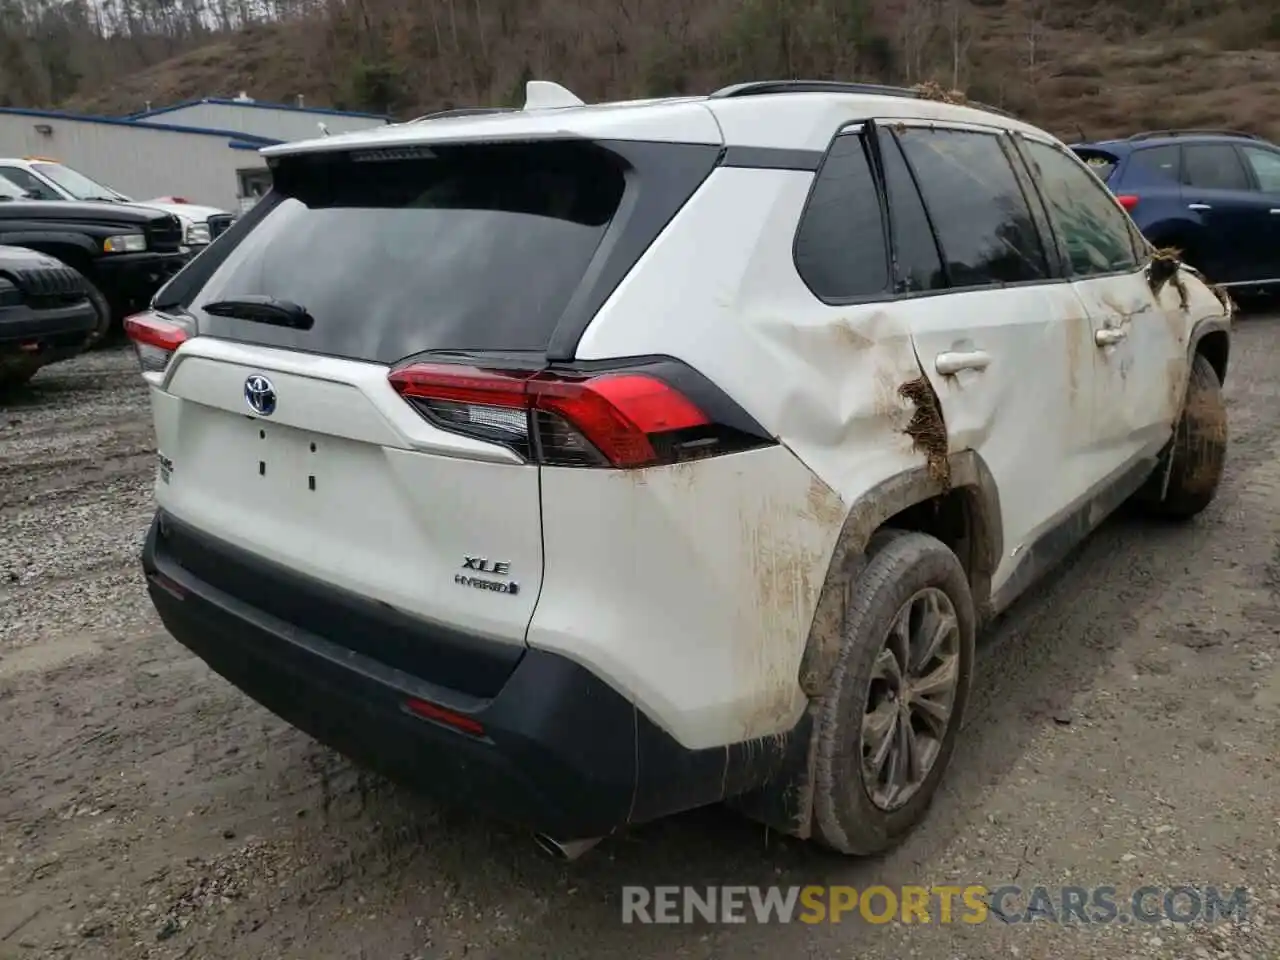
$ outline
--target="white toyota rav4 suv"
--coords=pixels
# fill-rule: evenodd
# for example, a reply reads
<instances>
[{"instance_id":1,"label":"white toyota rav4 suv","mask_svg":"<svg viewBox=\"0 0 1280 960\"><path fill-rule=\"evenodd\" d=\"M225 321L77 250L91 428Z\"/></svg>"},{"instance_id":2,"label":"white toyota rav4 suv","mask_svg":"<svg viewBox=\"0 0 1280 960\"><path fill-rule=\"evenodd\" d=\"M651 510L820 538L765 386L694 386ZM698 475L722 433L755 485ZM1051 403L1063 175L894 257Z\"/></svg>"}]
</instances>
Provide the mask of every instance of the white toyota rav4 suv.
<instances>
[{"instance_id":1,"label":"white toyota rav4 suv","mask_svg":"<svg viewBox=\"0 0 1280 960\"><path fill-rule=\"evenodd\" d=\"M1052 135L990 109L939 102L908 90L820 81L745 84L702 97L586 106L558 85L534 83L524 110L446 117L268 148L273 191L159 294L152 311L126 321L151 387L158 444L157 513L143 556L152 599L169 631L217 672L296 726L373 768L524 826L566 857L623 826L723 800L780 830L858 855L887 849L922 818L949 762L969 691L977 630L1127 499L1183 519L1206 507L1219 484L1227 443L1221 387L1228 360L1231 303L1178 261L1152 250L1101 182Z\"/></svg>"}]
</instances>

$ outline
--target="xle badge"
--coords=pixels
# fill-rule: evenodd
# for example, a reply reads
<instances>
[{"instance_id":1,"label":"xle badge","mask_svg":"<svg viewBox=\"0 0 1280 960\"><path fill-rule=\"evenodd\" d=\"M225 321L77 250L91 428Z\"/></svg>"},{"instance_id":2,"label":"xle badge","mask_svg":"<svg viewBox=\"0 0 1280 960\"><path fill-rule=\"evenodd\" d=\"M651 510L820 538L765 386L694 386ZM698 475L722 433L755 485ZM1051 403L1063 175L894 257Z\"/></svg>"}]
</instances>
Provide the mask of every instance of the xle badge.
<instances>
[{"instance_id":1,"label":"xle badge","mask_svg":"<svg viewBox=\"0 0 1280 960\"><path fill-rule=\"evenodd\" d=\"M163 454L158 452L157 454L159 479L165 484L169 484L174 465L172 460Z\"/></svg>"},{"instance_id":2,"label":"xle badge","mask_svg":"<svg viewBox=\"0 0 1280 960\"><path fill-rule=\"evenodd\" d=\"M493 579L475 574L489 574L495 577L506 577L510 569L510 563L505 561L494 561L480 557L465 556L461 569L468 572L455 574L455 584L488 591L513 595L518 593L519 587L515 581L502 579Z\"/></svg>"}]
</instances>

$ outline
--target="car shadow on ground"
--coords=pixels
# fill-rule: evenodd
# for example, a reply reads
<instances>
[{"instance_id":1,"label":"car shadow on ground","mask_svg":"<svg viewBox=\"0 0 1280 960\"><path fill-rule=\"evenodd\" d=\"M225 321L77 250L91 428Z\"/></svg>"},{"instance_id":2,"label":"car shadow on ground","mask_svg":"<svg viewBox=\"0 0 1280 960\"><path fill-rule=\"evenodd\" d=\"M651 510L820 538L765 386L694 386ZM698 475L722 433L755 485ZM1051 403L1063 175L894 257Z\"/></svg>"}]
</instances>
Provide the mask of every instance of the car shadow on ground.
<instances>
[{"instance_id":1,"label":"car shadow on ground","mask_svg":"<svg viewBox=\"0 0 1280 960\"><path fill-rule=\"evenodd\" d=\"M18 386L0 387L0 413L16 412L22 410L52 406L59 403L61 399L83 391L83 386L75 379L45 377L41 376L56 367L52 366L37 372L34 378L26 383Z\"/></svg>"},{"instance_id":2,"label":"car shadow on ground","mask_svg":"<svg viewBox=\"0 0 1280 960\"><path fill-rule=\"evenodd\" d=\"M623 885L663 886L848 884L862 889L871 884L955 883L957 878L930 875L931 864L959 834L989 826L983 799L1024 753L1030 740L1050 724L1071 722L1070 705L1076 692L1089 688L1128 634L1139 625L1116 609L1117 580L1123 581L1124 610L1140 609L1162 590L1162 577L1152 558L1172 555L1196 533L1194 527L1171 528L1124 513L1113 518L1061 566L988 629L980 641L977 676L969 716L947 779L926 822L899 848L880 858L849 860L778 835L719 806L692 812L611 837L573 864L553 861L536 848L533 838L463 812L449 810L368 775L354 773L345 761L314 747L307 760L327 769L325 776L360 778L358 811L345 800L351 819L334 809L329 815L330 835L375 821L384 835L340 869L362 873L373 862L402 891L430 877L450 876L452 895L482 916L511 910L512 890L528 890L532 908L504 944L485 953L495 960L526 960L531 956L635 956L638 934L652 950L687 945L705 932L723 949L748 953L761 928L754 923L692 933L687 925L630 927L621 923Z\"/></svg>"}]
</instances>

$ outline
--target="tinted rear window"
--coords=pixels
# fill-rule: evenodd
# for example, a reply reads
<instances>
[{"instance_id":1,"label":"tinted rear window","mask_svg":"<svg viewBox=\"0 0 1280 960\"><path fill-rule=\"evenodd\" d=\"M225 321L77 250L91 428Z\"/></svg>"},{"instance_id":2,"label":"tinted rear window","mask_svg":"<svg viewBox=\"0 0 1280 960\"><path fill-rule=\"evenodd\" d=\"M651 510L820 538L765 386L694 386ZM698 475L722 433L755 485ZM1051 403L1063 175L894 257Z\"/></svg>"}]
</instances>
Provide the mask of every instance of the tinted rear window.
<instances>
[{"instance_id":1,"label":"tinted rear window","mask_svg":"<svg viewBox=\"0 0 1280 960\"><path fill-rule=\"evenodd\" d=\"M619 207L626 183L621 161L605 150L584 142L550 142L540 144L440 146L410 154L403 150L286 158L275 170L275 189L285 197L228 255L189 305L202 333L292 349L386 363L427 350L543 351ZM314 318L313 328L304 331L206 314L201 305L246 296L266 296L302 305Z\"/></svg>"}]
</instances>

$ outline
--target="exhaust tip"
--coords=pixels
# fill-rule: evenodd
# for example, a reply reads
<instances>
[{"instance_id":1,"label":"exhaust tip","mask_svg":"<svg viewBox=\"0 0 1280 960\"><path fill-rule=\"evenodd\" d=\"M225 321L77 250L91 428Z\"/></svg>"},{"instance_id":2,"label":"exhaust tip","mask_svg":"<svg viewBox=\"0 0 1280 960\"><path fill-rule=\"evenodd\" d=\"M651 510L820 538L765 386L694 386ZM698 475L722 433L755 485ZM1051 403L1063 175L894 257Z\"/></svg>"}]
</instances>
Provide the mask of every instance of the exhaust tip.
<instances>
[{"instance_id":1,"label":"exhaust tip","mask_svg":"<svg viewBox=\"0 0 1280 960\"><path fill-rule=\"evenodd\" d=\"M534 839L538 847L546 854L554 859L566 862L573 861L579 858L589 851L600 842L601 838L594 838L565 841L559 841L544 834L537 834Z\"/></svg>"}]
</instances>

